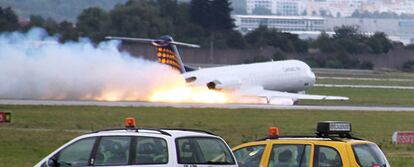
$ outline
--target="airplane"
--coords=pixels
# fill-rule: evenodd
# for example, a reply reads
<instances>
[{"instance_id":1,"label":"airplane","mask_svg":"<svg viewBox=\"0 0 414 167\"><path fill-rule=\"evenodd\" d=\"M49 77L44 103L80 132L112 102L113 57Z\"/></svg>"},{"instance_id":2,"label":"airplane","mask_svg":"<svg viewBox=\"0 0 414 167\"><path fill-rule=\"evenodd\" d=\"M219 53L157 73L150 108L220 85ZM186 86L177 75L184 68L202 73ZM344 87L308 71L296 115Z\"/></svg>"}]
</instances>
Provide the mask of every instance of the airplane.
<instances>
[{"instance_id":1,"label":"airplane","mask_svg":"<svg viewBox=\"0 0 414 167\"><path fill-rule=\"evenodd\" d=\"M204 68L196 70L187 66L185 66L178 51L177 46L183 46L195 48L201 47L198 45L175 41L171 36L166 35L155 39L120 37L107 36L106 39L148 43L156 47L157 51L157 58L159 63L167 65L180 72L188 84L193 85L204 86L211 90L235 92L242 95L266 99L266 103L270 104L272 100L279 100L288 101L288 105L292 105L301 100L307 99L316 100L348 100L348 97L335 96L315 95L305 94L305 90L311 88L315 83L315 75L307 64L298 60L288 60L267 62L224 66L208 68Z\"/></svg>"}]
</instances>

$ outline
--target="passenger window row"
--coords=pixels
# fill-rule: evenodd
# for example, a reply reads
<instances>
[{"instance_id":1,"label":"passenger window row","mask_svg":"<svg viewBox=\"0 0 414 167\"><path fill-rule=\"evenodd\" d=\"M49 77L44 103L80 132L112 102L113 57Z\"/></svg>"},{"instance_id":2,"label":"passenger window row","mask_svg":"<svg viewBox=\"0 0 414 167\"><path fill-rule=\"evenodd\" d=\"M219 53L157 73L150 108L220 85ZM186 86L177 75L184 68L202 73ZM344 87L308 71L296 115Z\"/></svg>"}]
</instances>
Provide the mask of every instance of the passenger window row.
<instances>
[{"instance_id":1,"label":"passenger window row","mask_svg":"<svg viewBox=\"0 0 414 167\"><path fill-rule=\"evenodd\" d=\"M168 154L167 143L163 138L147 137L115 136L105 136L103 137L95 137L87 138L77 141L60 152L55 158L57 163L63 166L81 166L94 165L98 166L119 165L130 165L153 164L168 164Z\"/></svg>"},{"instance_id":2,"label":"passenger window row","mask_svg":"<svg viewBox=\"0 0 414 167\"><path fill-rule=\"evenodd\" d=\"M268 167L309 167L310 158L311 154L311 145L307 144L273 144L271 152L268 161ZM339 154L337 150L331 147L327 146L315 145L314 155L313 162L313 166L322 167L343 167L342 161ZM235 155L240 167L259 167L261 162L260 162L264 153L265 145L256 145L247 147L234 151Z\"/></svg>"}]
</instances>

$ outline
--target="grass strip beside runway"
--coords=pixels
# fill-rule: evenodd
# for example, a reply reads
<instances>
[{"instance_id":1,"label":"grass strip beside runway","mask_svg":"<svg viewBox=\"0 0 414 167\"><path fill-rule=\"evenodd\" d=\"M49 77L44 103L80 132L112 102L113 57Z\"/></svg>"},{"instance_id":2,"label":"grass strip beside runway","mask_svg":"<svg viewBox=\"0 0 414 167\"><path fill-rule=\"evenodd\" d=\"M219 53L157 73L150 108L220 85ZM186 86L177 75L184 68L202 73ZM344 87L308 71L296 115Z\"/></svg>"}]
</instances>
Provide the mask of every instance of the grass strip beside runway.
<instances>
[{"instance_id":1,"label":"grass strip beside runway","mask_svg":"<svg viewBox=\"0 0 414 167\"><path fill-rule=\"evenodd\" d=\"M322 95L343 96L351 98L347 101L339 101L317 100L304 100L299 102L299 104L325 105L349 105L372 106L376 105L381 106L414 106L414 90L385 89L358 88L339 88L319 87L315 87L306 92L308 94L318 94Z\"/></svg>"}]
</instances>

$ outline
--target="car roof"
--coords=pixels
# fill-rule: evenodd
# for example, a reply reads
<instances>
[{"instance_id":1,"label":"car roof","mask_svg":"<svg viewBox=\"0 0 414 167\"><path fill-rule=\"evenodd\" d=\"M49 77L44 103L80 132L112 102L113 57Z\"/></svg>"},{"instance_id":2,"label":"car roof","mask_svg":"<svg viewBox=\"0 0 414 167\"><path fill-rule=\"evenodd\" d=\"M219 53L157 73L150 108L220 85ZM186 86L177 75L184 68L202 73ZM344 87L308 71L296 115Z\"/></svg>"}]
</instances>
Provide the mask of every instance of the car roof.
<instances>
[{"instance_id":1,"label":"car roof","mask_svg":"<svg viewBox=\"0 0 414 167\"><path fill-rule=\"evenodd\" d=\"M316 138L289 138L271 139L267 139L266 141L274 143L281 142L293 141L302 142L310 141L315 142L333 142L348 143L365 142L370 142L365 140L360 139L356 139L342 138L320 138L314 137Z\"/></svg>"},{"instance_id":2,"label":"car roof","mask_svg":"<svg viewBox=\"0 0 414 167\"><path fill-rule=\"evenodd\" d=\"M366 140L358 139L340 138L336 138L316 137L294 137L288 138L290 137L283 137L279 138L275 138L271 139L267 138L242 144L234 148L237 149L243 147L254 145L271 144L297 144L308 143L310 142L316 144L332 143L341 144L372 144L370 143L376 144L374 143Z\"/></svg>"},{"instance_id":3,"label":"car roof","mask_svg":"<svg viewBox=\"0 0 414 167\"><path fill-rule=\"evenodd\" d=\"M213 137L220 138L220 137L212 133L207 131L188 129L165 129L143 128L129 128L131 129L123 128L115 128L113 129L106 129L95 131L85 135L80 136L82 137L103 136L138 136L157 137L161 137L166 138L170 137L173 138L188 137L192 136L201 137Z\"/></svg>"}]
</instances>

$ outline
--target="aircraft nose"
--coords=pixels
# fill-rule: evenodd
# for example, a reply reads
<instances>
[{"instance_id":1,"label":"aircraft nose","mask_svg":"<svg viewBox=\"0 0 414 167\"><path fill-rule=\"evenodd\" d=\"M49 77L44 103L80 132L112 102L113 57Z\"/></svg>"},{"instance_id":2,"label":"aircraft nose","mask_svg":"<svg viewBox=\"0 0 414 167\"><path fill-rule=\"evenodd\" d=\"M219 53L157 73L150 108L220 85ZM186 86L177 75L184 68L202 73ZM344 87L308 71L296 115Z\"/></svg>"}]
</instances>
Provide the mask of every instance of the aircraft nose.
<instances>
[{"instance_id":1,"label":"aircraft nose","mask_svg":"<svg viewBox=\"0 0 414 167\"><path fill-rule=\"evenodd\" d=\"M316 77L314 73L309 69L308 73L307 71L307 76L309 83L310 81L310 86L313 86L314 85L316 81Z\"/></svg>"}]
</instances>

